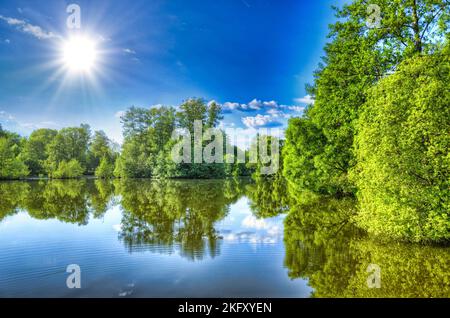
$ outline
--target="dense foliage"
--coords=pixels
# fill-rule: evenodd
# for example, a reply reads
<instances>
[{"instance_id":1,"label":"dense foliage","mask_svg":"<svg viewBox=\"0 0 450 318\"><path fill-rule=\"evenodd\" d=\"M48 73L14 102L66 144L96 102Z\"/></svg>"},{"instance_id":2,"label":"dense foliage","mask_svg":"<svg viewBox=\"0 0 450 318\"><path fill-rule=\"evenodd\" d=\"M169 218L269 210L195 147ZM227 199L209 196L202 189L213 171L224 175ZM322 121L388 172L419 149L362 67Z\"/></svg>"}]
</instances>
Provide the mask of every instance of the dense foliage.
<instances>
[{"instance_id":1,"label":"dense foliage","mask_svg":"<svg viewBox=\"0 0 450 318\"><path fill-rule=\"evenodd\" d=\"M448 248L436 246L426 246L410 244L377 242L366 236L350 221L357 211L356 201L349 198L341 199L319 197L303 202L297 202L297 193L291 203L291 210L285 221L284 237L286 250L285 265L289 270L288 274L291 279L302 278L308 280L308 285L314 289L312 296L320 298L327 297L335 298L348 297L354 298L381 297L408 298L427 297L448 297L449 284L450 256ZM381 270L381 288L368 288L367 281L370 273L368 269L370 264L377 264Z\"/></svg>"},{"instance_id":2,"label":"dense foliage","mask_svg":"<svg viewBox=\"0 0 450 318\"><path fill-rule=\"evenodd\" d=\"M89 125L82 125L78 127L67 127L58 131L49 129L40 129L33 131L28 138L21 137L16 134L5 131L0 128L0 179L18 179L30 176L35 177L47 176L51 178L77 178L84 175L92 175L99 169L97 176L102 177L108 177L112 175L113 166L118 154L116 145L101 131L96 131L92 137Z\"/></svg>"},{"instance_id":3,"label":"dense foliage","mask_svg":"<svg viewBox=\"0 0 450 318\"><path fill-rule=\"evenodd\" d=\"M20 138L16 135L7 133L1 130L0 126L0 179L15 178L20 178L25 176L29 174L29 170L23 161L20 157L21 142Z\"/></svg>"},{"instance_id":4,"label":"dense foliage","mask_svg":"<svg viewBox=\"0 0 450 318\"><path fill-rule=\"evenodd\" d=\"M284 174L293 187L324 195L351 195L357 193L360 203L359 224L369 232L412 241L437 241L449 239L449 144L448 140L449 130L448 64L450 32L450 6L447 0L399 0L395 1L377 0L370 3L379 6L381 14L378 26L369 25L367 1L355 0L337 11L338 22L331 26L330 41L325 48L325 56L315 75L314 84L307 89L316 101L305 110L304 117L291 119L288 126L284 151Z\"/></svg>"},{"instance_id":5,"label":"dense foliage","mask_svg":"<svg viewBox=\"0 0 450 318\"><path fill-rule=\"evenodd\" d=\"M385 76L395 71L397 66L401 61L418 54L428 54L441 50L445 39L449 37L450 6L446 0L401 0L393 1L379 0L369 2L380 7L380 27L368 27L367 1L356 0L340 9L336 9L339 21L331 26L330 41L325 48L326 54L315 75L314 84L307 89L315 99L315 103L308 108L303 118L291 120L286 136L287 140L285 150L285 175L291 182L320 193L354 193L357 187L348 179L348 171L357 164L353 149L354 137L357 133L356 123L368 99L368 90Z\"/></svg>"},{"instance_id":6,"label":"dense foliage","mask_svg":"<svg viewBox=\"0 0 450 318\"><path fill-rule=\"evenodd\" d=\"M221 158L222 163L194 162L195 138L194 126L195 121L201 122L204 133L207 129L216 129L221 118L221 107L215 103L208 104L202 99L195 98L183 102L176 111L173 107L155 107L148 109L131 107L122 118L125 139L120 157L117 161L114 173L116 177L147 178L151 177L160 178L221 178L226 176L251 175L251 170L243 163L226 163L225 156ZM189 134L191 139L191 162L175 163L172 159L172 151L178 140L172 137L175 130ZM200 138L202 149L214 140L207 140L203 134ZM223 138L223 147L226 146L227 138ZM235 153L240 150L234 147Z\"/></svg>"},{"instance_id":7,"label":"dense foliage","mask_svg":"<svg viewBox=\"0 0 450 318\"><path fill-rule=\"evenodd\" d=\"M188 99L177 108L161 106L147 109L132 107L122 116L124 141L120 152L118 146L110 140L102 130L92 133L88 125L64 128L60 130L42 129L35 130L27 139L0 129L0 179L18 179L26 177L75 178L90 174L99 178L205 178L217 178L243 176L250 176L261 163L249 163L249 152L231 144L225 133L217 128L221 118L221 107L215 103L207 103L202 99ZM190 144L191 162L173 162L172 154L174 147L186 133L190 134ZM195 120L201 122L202 128L200 138L201 154L208 150L214 156L221 162L207 162L203 159L201 163L193 161L196 145L194 127ZM209 146L215 144L217 136L213 135L209 137L205 134L209 128L224 136L216 141L222 146L223 155L216 151L216 147ZM236 158L241 153L246 160L242 162L227 159L231 155L226 153L225 149L232 149ZM174 132L178 132L179 136L175 139Z\"/></svg>"},{"instance_id":8,"label":"dense foliage","mask_svg":"<svg viewBox=\"0 0 450 318\"><path fill-rule=\"evenodd\" d=\"M450 56L439 54L430 56L421 56L405 61L394 74L384 79L369 92L370 97L361 116L356 141L356 151L358 163L355 173L355 179L359 190L360 208L359 223L371 233L417 241L450 239L450 86Z\"/></svg>"}]
</instances>

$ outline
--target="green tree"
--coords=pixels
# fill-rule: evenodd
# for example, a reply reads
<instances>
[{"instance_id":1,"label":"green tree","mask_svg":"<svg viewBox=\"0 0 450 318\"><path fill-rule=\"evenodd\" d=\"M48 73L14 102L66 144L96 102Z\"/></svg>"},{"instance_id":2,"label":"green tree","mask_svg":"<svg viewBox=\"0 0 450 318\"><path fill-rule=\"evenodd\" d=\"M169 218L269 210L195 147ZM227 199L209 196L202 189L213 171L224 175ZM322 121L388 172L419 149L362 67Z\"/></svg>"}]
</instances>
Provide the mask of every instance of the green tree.
<instances>
[{"instance_id":1,"label":"green tree","mask_svg":"<svg viewBox=\"0 0 450 318\"><path fill-rule=\"evenodd\" d=\"M216 127L223 118L221 114L222 110L221 106L215 102L212 102L208 104L208 113L206 125L208 127Z\"/></svg>"},{"instance_id":2,"label":"green tree","mask_svg":"<svg viewBox=\"0 0 450 318\"><path fill-rule=\"evenodd\" d=\"M289 213L285 220L284 235L286 254L284 263L288 270L288 274L291 279L304 278L313 289L311 297L324 298L358 297L362 298L375 297L414 298L447 297L450 286L449 275L450 255L445 247L397 243L384 243L370 239L358 230L352 220L357 211L356 202L349 198L338 200L333 198L320 196L298 201L300 195L294 191ZM367 281L370 274L367 270L370 264L377 264L381 270L381 288L369 288Z\"/></svg>"},{"instance_id":3,"label":"green tree","mask_svg":"<svg viewBox=\"0 0 450 318\"><path fill-rule=\"evenodd\" d=\"M217 125L222 118L220 105L214 102L207 104L205 100L200 98L191 98L181 104L177 113L177 126L190 134L191 140L191 156L192 162L188 163L183 163L177 164L177 176L184 178L221 178L225 176L225 165L222 163L205 163L207 162L197 163L193 162L194 158L195 143L194 136L194 125L196 121L200 121L204 132L210 128L216 128ZM203 140L203 136L200 136L202 143L202 150L210 141ZM224 140L224 146L226 141Z\"/></svg>"},{"instance_id":4,"label":"green tree","mask_svg":"<svg viewBox=\"0 0 450 318\"><path fill-rule=\"evenodd\" d=\"M172 135L176 128L181 128L191 133L192 154L194 150L194 121L201 120L204 129L216 127L221 118L221 107L213 102L208 104L202 99L189 99L182 104L177 112L171 107L154 107L147 109L132 107L122 116L125 139L120 157L115 164L114 175L118 177L145 178L149 177L164 178L219 178L225 176L225 164L217 163L183 163L177 164L172 160L171 153L176 141L172 139ZM201 144L206 145L206 140Z\"/></svg>"},{"instance_id":5,"label":"green tree","mask_svg":"<svg viewBox=\"0 0 450 318\"><path fill-rule=\"evenodd\" d=\"M315 75L314 84L306 89L315 99L315 103L309 106L304 117L305 122L294 120L288 126L301 126L293 129L298 135L290 134L287 143L286 177L294 184L299 180L302 185L310 190L331 193L355 193L355 187L348 177L348 172L356 163L353 147L354 137L356 133L356 123L367 99L367 90L389 73L393 72L401 61L416 54L429 53L440 49L445 38L449 36L449 17L450 7L447 0L398 0L394 1L374 0L370 4L379 5L381 14L380 27L372 27L366 23L369 17L367 0L356 0L340 9L336 8L337 22L330 26L330 41L325 48L325 56ZM310 140L313 133L317 134L318 142L305 143ZM299 150L304 152L299 154L298 164L293 156ZM308 120L312 124L304 124Z\"/></svg>"},{"instance_id":6,"label":"green tree","mask_svg":"<svg viewBox=\"0 0 450 318\"><path fill-rule=\"evenodd\" d=\"M95 172L95 176L99 178L105 178L103 179L112 178L114 175L114 165L109 158L105 157L103 157L100 162L99 166L96 168Z\"/></svg>"},{"instance_id":7,"label":"green tree","mask_svg":"<svg viewBox=\"0 0 450 318\"><path fill-rule=\"evenodd\" d=\"M358 163L354 177L359 188L358 196L360 203L359 224L373 234L414 241L441 241L450 239L450 120L450 93L448 87L450 80L450 55L437 53L433 55L415 57L404 62L394 74L383 79L370 92L368 101L359 122L359 132L356 142Z\"/></svg>"},{"instance_id":8,"label":"green tree","mask_svg":"<svg viewBox=\"0 0 450 318\"><path fill-rule=\"evenodd\" d=\"M300 188L307 189L320 193L335 193L341 185L331 180L329 174L325 171L321 170L316 162L315 158L319 158L320 154L322 153L326 143L326 138L319 127L308 118L293 118L289 120L289 124L286 133L286 145L283 149L284 168L283 173L287 179Z\"/></svg>"},{"instance_id":9,"label":"green tree","mask_svg":"<svg viewBox=\"0 0 450 318\"><path fill-rule=\"evenodd\" d=\"M30 189L27 195L21 203L21 208L27 211L33 218L42 219L56 219L64 222L82 225L87 225L89 221L91 212L97 212L91 207L92 197L95 192L95 186L92 180L80 179L78 180L58 180L42 181L30 183ZM99 205L104 205L99 202L96 203Z\"/></svg>"},{"instance_id":10,"label":"green tree","mask_svg":"<svg viewBox=\"0 0 450 318\"><path fill-rule=\"evenodd\" d=\"M87 155L90 136L90 130L88 125L82 125L79 127L70 127L61 129L47 148L48 153L48 157L46 161L46 168L49 175L54 177L54 172L60 168L60 163L64 161L63 168L67 167L67 163L73 160L77 161L84 173L87 165Z\"/></svg>"},{"instance_id":11,"label":"green tree","mask_svg":"<svg viewBox=\"0 0 450 318\"><path fill-rule=\"evenodd\" d=\"M87 155L87 159L88 167L87 171L91 174L94 173L101 163L101 159L105 158L110 164L114 162L118 154L114 150L114 144L103 131L95 131L94 135L90 143L89 148Z\"/></svg>"},{"instance_id":12,"label":"green tree","mask_svg":"<svg viewBox=\"0 0 450 318\"><path fill-rule=\"evenodd\" d=\"M178 127L186 129L192 134L194 133L194 121L201 121L202 125L206 126L207 121L210 122L212 121L208 119L208 107L206 103L203 99L197 98L192 98L182 103L179 108L180 110L176 113L177 119Z\"/></svg>"},{"instance_id":13,"label":"green tree","mask_svg":"<svg viewBox=\"0 0 450 318\"><path fill-rule=\"evenodd\" d=\"M167 150L166 146L170 141L172 133L175 128L175 112L173 108L169 107L155 107L148 110L140 108L132 107L125 114L122 118L125 139L120 158L117 160L114 174L119 177L152 177L155 168L159 163L158 174L161 174L160 167L165 166L165 162L158 163L157 158L167 158Z\"/></svg>"},{"instance_id":14,"label":"green tree","mask_svg":"<svg viewBox=\"0 0 450 318\"><path fill-rule=\"evenodd\" d=\"M18 145L14 141L7 137L0 137L0 179L17 179L22 178L28 176L29 172L28 168L23 161L19 158L19 154L20 150Z\"/></svg>"},{"instance_id":15,"label":"green tree","mask_svg":"<svg viewBox=\"0 0 450 318\"><path fill-rule=\"evenodd\" d=\"M13 215L17 213L21 210L22 206L23 200L29 196L30 184L25 182L17 181L11 182L0 182L0 198L1 196L0 205L0 222L5 218L9 216Z\"/></svg>"},{"instance_id":16,"label":"green tree","mask_svg":"<svg viewBox=\"0 0 450 318\"><path fill-rule=\"evenodd\" d=\"M69 161L68 162L64 160L60 162L59 161L58 167L51 175L52 178L63 179L67 179L78 178L82 176L85 170L81 165L76 159L73 159Z\"/></svg>"},{"instance_id":17,"label":"green tree","mask_svg":"<svg viewBox=\"0 0 450 318\"><path fill-rule=\"evenodd\" d=\"M126 137L122 146L122 152L116 163L114 173L116 177L143 178L147 177L148 178L152 177L152 172L155 161L156 150L157 146L153 138L148 138L146 133L141 135Z\"/></svg>"},{"instance_id":18,"label":"green tree","mask_svg":"<svg viewBox=\"0 0 450 318\"><path fill-rule=\"evenodd\" d=\"M31 175L36 176L45 174L45 162L48 158L47 147L53 140L57 134L57 130L47 129L38 129L32 132L25 145L22 155L25 163L28 167Z\"/></svg>"},{"instance_id":19,"label":"green tree","mask_svg":"<svg viewBox=\"0 0 450 318\"><path fill-rule=\"evenodd\" d=\"M279 174L271 178L265 178L259 175L253 176L253 182L247 186L246 193L250 201L250 208L253 214L258 218L262 218L273 217L285 213L289 211L289 197L287 192L287 188L286 180Z\"/></svg>"}]
</instances>

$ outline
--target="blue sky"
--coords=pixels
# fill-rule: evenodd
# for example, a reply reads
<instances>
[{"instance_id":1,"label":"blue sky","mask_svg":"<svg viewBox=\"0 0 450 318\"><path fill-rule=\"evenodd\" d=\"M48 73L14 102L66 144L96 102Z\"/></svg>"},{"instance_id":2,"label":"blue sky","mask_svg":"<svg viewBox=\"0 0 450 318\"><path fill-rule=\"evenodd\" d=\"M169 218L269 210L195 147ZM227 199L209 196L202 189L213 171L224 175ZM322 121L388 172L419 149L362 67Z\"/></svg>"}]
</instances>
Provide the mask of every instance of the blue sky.
<instances>
[{"instance_id":1,"label":"blue sky","mask_svg":"<svg viewBox=\"0 0 450 318\"><path fill-rule=\"evenodd\" d=\"M309 102L304 89L306 83L311 83L313 72L320 60L328 31L327 26L335 20L331 6L340 1L272 0L145 0L124 1L120 0L72 1L50 0L44 2L1 0L0 13L0 122L4 128L26 134L38 127L58 128L88 123L95 129L102 129L116 141L121 141L120 113L132 105L146 107L159 104L176 106L189 97L200 97L220 103L224 108L223 126L251 129L262 127L285 127L289 117L301 115L302 109ZM98 52L95 68L90 74L66 74L60 64L62 43L73 34L66 26L66 8L73 2L81 7L81 28L78 32L88 36L95 41Z\"/></svg>"}]
</instances>

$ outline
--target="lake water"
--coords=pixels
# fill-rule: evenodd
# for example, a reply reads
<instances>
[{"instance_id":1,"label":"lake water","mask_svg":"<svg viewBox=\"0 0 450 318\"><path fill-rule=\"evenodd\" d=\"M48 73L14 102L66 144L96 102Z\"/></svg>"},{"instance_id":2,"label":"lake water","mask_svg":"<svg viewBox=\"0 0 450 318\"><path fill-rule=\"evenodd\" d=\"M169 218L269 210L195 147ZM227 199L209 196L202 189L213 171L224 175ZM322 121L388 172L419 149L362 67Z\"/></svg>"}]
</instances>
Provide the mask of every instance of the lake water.
<instances>
[{"instance_id":1,"label":"lake water","mask_svg":"<svg viewBox=\"0 0 450 318\"><path fill-rule=\"evenodd\" d=\"M251 182L247 180L164 181L130 180L101 181L97 180L0 182L0 297L450 297L450 248L432 247L387 243L381 244L369 239L349 222L355 209L353 200L324 200L302 203L292 200L283 182ZM81 289L69 289L65 283L70 274L66 270L69 264L77 264L81 270ZM370 275L366 268L373 263L380 269L380 288L373 288L367 282Z\"/></svg>"}]
</instances>

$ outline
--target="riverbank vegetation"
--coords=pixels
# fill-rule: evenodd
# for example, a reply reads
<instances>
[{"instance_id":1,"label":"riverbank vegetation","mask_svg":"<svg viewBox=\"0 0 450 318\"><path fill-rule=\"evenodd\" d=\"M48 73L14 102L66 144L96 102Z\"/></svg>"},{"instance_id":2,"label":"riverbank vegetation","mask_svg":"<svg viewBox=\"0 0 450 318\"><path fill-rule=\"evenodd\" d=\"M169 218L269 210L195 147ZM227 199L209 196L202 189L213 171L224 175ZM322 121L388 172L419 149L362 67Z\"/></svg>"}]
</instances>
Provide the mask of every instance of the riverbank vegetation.
<instances>
[{"instance_id":1,"label":"riverbank vegetation","mask_svg":"<svg viewBox=\"0 0 450 318\"><path fill-rule=\"evenodd\" d=\"M261 163L240 162L227 160L225 153L221 163L175 163L172 159L172 150L176 142L171 136L176 129L189 131L192 139L191 148L193 159L194 147L194 121L201 122L204 130L211 128L216 129L221 118L221 108L217 103L208 104L202 99L194 98L184 102L178 109L162 106L148 109L132 107L126 111L122 118L124 141L121 148L107 137L103 131L92 132L88 125L64 128L60 130L44 129L35 130L28 138L0 129L0 179L19 179L29 177L45 177L57 179L69 179L84 176L94 176L100 178L221 178L232 176L250 176ZM247 160L249 155L247 151L228 144L236 157L240 152ZM203 147L210 142L203 138ZM224 149L228 139L224 138Z\"/></svg>"},{"instance_id":2,"label":"riverbank vegetation","mask_svg":"<svg viewBox=\"0 0 450 318\"><path fill-rule=\"evenodd\" d=\"M450 240L450 89L450 3L444 0L386 1L382 0L370 2L380 7L379 26L368 24L366 1L356 0L337 11L338 22L331 26L330 42L325 49L326 54L315 75L315 81L308 89L315 101L306 111L303 117L291 119L287 128L284 152L284 174L290 184L300 190L328 196L357 196L359 204L356 220L359 226L375 235L416 242Z\"/></svg>"}]
</instances>

